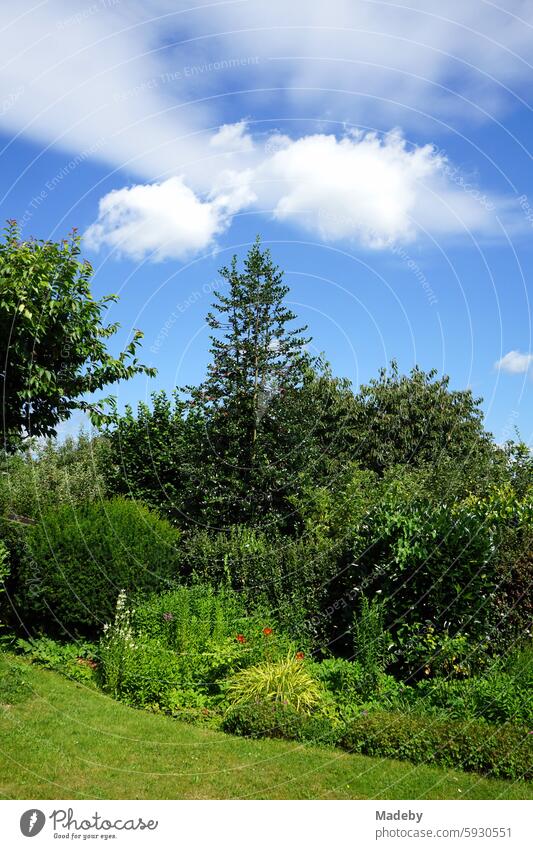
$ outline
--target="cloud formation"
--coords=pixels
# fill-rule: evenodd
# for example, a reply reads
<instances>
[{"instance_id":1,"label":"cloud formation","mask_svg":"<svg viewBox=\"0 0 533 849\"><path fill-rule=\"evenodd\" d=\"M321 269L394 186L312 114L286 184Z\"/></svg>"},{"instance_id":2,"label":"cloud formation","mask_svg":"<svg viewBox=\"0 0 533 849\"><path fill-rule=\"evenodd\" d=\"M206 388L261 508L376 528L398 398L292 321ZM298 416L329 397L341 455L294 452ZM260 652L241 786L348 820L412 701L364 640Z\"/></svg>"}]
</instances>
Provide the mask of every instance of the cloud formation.
<instances>
[{"instance_id":1,"label":"cloud formation","mask_svg":"<svg viewBox=\"0 0 533 849\"><path fill-rule=\"evenodd\" d=\"M232 158L236 150L246 151L250 167L221 169L212 181L209 192L202 192L201 180L188 186L181 177L146 186L140 185L111 193L102 199L97 220L86 233L90 247L117 247L124 254L136 259L149 253L153 259L179 258L209 247L230 224L232 216L240 211L259 209L326 242L343 242L371 249L379 249L414 241L422 229L440 235L463 233L469 230L489 234L497 228L493 211L497 206L497 198L490 209L448 178L445 157L432 146L409 146L398 130L380 138L374 133L351 133L339 139L335 135L313 134L294 140L276 133L264 146L255 143L243 122L233 125L226 125L212 137L212 143Z\"/></svg>"},{"instance_id":2,"label":"cloud formation","mask_svg":"<svg viewBox=\"0 0 533 849\"><path fill-rule=\"evenodd\" d=\"M513 374L527 373L533 364L533 354L529 353L522 353L515 350L511 350L495 364L497 369Z\"/></svg>"},{"instance_id":3,"label":"cloud formation","mask_svg":"<svg viewBox=\"0 0 533 849\"><path fill-rule=\"evenodd\" d=\"M265 97L275 104L275 115L281 122L309 116L310 101L315 115L333 120L335 133L343 120L382 126L429 126L433 133L439 121L461 116L470 123L483 119L483 108L492 115L529 85L533 74L529 61L533 6L520 0L508 0L505 10L483 0L448 0L445 10L439 0L411 0L407 3L355 3L351 0L269 0L192 3L188 0L97 0L81 9L66 0L38 3L21 0L5 8L0 36L2 107L1 127L9 137L21 133L43 146L74 153L94 147L96 159L149 182L182 173L204 183L218 170L219 144L211 145L206 128L228 123L226 93L232 89L242 115L256 114ZM228 130L220 132L218 142L228 141Z\"/></svg>"},{"instance_id":4,"label":"cloud formation","mask_svg":"<svg viewBox=\"0 0 533 849\"><path fill-rule=\"evenodd\" d=\"M97 249L105 247L115 250L118 256L126 255L137 261L148 255L152 260L181 259L206 248L228 226L229 220L226 206L220 201L202 201L183 182L180 177L173 177L163 182L146 185L138 185L110 192L100 201L98 219L86 232L85 239L88 246Z\"/></svg>"},{"instance_id":5,"label":"cloud formation","mask_svg":"<svg viewBox=\"0 0 533 849\"><path fill-rule=\"evenodd\" d=\"M65 0L37 4L24 0L6 10L0 36L0 82L5 93L0 118L2 131L14 141L18 134L70 157L84 151L136 184L102 198L97 219L87 233L91 244L119 248L126 255L180 258L213 244L239 211L260 209L319 238L374 247L415 240L422 226L435 235L472 232L489 236L497 229L495 215L507 211L498 197L484 204L445 171L447 158L426 144L408 146L399 133L340 136L342 125L425 126L422 138L431 140L439 121L483 118L483 108L494 114L504 99L509 105L533 76L527 57L533 18L533 5L511 0L503 10L484 0L449 0L444 13L438 0L410 0L409 4L355 3L351 0L293 0L289 7L281 0L190 4L190 0L98 0L81 10ZM309 118L309 103L314 114L325 122L319 133L300 121ZM248 128L238 115L252 115L261 122ZM297 121L299 138L284 132ZM232 121L228 122L228 91L231 95Z\"/></svg>"}]
</instances>

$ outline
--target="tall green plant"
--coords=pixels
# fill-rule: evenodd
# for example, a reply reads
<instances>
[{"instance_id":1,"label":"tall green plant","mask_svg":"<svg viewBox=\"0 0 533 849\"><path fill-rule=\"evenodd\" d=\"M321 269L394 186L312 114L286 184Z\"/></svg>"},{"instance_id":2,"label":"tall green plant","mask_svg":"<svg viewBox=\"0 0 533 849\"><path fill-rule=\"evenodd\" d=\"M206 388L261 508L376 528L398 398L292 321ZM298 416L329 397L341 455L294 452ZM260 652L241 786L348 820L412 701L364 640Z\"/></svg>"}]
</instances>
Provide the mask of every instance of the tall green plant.
<instances>
[{"instance_id":1,"label":"tall green plant","mask_svg":"<svg viewBox=\"0 0 533 849\"><path fill-rule=\"evenodd\" d=\"M386 667L391 646L391 638L384 625L385 615L383 603L376 598L370 601L364 594L360 601L359 609L354 618L353 630L354 640L354 658L361 664L367 684L369 693L377 688L380 676Z\"/></svg>"},{"instance_id":2,"label":"tall green plant","mask_svg":"<svg viewBox=\"0 0 533 849\"><path fill-rule=\"evenodd\" d=\"M20 229L15 221L9 221L5 230L5 238L0 244L0 387L3 401L2 444L9 452L17 449L27 436L54 436L58 424L76 409L86 411L97 425L108 419L105 407L112 399L106 398L96 402L87 399L87 395L119 381L141 373L153 375L155 370L139 363L136 354L143 334L137 330L123 351L115 358L107 350L107 340L115 335L119 326L116 322L105 324L104 319L109 304L117 300L115 294L94 300L90 287L92 268L88 261L80 261L80 237L73 232L70 239L59 242L30 240L21 240Z\"/></svg>"},{"instance_id":3,"label":"tall green plant","mask_svg":"<svg viewBox=\"0 0 533 849\"><path fill-rule=\"evenodd\" d=\"M259 238L248 253L241 272L235 255L230 265L221 269L220 274L226 289L218 291L207 322L211 330L211 359L204 382L198 387L190 387L189 416L204 423L205 433L198 464L207 477L204 493L210 518L218 523L255 520L262 511L279 509L287 486L291 481L305 435L292 421L291 397L303 383L313 363L306 349L305 327L292 327L296 315L284 304L289 289L283 282L283 274L273 262L269 250L262 250Z\"/></svg>"}]
</instances>

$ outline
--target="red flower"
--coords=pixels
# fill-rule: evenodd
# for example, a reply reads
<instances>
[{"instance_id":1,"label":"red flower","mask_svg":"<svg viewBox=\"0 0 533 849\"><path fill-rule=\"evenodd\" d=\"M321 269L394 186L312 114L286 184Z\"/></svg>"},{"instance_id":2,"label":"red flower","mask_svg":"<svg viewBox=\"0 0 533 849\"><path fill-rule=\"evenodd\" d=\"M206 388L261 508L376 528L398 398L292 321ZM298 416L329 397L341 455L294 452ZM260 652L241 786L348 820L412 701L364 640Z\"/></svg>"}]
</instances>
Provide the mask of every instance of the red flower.
<instances>
[{"instance_id":1,"label":"red flower","mask_svg":"<svg viewBox=\"0 0 533 849\"><path fill-rule=\"evenodd\" d=\"M264 629L263 627L263 634L266 636L268 636L272 635L273 631L273 629L269 627L265 627Z\"/></svg>"},{"instance_id":2,"label":"red flower","mask_svg":"<svg viewBox=\"0 0 533 849\"><path fill-rule=\"evenodd\" d=\"M303 660L305 655L303 651L298 651L295 656L297 660Z\"/></svg>"},{"instance_id":3,"label":"red flower","mask_svg":"<svg viewBox=\"0 0 533 849\"><path fill-rule=\"evenodd\" d=\"M236 637L236 640L240 643L242 644L246 642L246 638L242 634L238 634Z\"/></svg>"}]
</instances>

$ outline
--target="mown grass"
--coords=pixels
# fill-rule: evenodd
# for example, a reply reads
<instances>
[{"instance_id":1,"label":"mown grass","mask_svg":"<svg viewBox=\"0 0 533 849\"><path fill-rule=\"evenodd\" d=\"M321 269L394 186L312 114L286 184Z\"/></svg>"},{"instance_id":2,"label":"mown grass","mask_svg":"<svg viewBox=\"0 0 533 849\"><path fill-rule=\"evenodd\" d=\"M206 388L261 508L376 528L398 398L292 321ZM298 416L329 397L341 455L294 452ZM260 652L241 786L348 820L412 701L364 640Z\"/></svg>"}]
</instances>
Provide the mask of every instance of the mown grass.
<instances>
[{"instance_id":1,"label":"mown grass","mask_svg":"<svg viewBox=\"0 0 533 849\"><path fill-rule=\"evenodd\" d=\"M370 799L533 799L533 785L483 779L473 774L347 754L338 751L273 740L249 741L128 708L95 691L19 659L4 656L0 661L0 796L13 799L65 799L88 798L132 799Z\"/></svg>"}]
</instances>

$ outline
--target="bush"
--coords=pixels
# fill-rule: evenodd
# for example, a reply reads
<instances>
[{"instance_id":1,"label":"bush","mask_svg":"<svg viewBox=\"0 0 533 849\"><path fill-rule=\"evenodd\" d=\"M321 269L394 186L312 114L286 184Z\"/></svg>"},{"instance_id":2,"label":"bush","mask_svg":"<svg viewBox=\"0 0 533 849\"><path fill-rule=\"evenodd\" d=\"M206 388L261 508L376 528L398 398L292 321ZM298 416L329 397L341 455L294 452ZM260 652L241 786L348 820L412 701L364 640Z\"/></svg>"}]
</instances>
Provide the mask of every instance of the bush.
<instances>
[{"instance_id":1,"label":"bush","mask_svg":"<svg viewBox=\"0 0 533 849\"><path fill-rule=\"evenodd\" d=\"M74 508L66 505L46 512L39 523L24 530L21 559L14 581L14 594L20 618L52 633L60 631L92 635L101 623L112 618L119 589L124 588L131 593L150 593L169 586L175 578L179 533L166 522L140 504L117 498L110 501L95 502Z\"/></svg>"},{"instance_id":2,"label":"bush","mask_svg":"<svg viewBox=\"0 0 533 849\"><path fill-rule=\"evenodd\" d=\"M50 669L57 671L69 678L90 685L96 685L97 653L97 648L94 644L85 642L61 643L45 636L37 638L16 640L16 650L32 661Z\"/></svg>"},{"instance_id":3,"label":"bush","mask_svg":"<svg viewBox=\"0 0 533 849\"><path fill-rule=\"evenodd\" d=\"M353 662L340 658L328 658L315 665L314 672L327 691L331 693L339 703L348 704L361 702L365 688L365 671L359 662Z\"/></svg>"},{"instance_id":4,"label":"bush","mask_svg":"<svg viewBox=\"0 0 533 849\"><path fill-rule=\"evenodd\" d=\"M312 742L317 744L336 745L349 751L371 756L393 758L417 763L437 764L445 767L477 772L497 778L530 780L533 776L533 738L523 726L507 723L497 726L479 720L465 721L378 710L360 710L352 712L350 720L329 714L320 708L311 714L298 711L294 706L277 701L259 699L235 704L225 714L222 726L226 732L253 738L270 737ZM323 674L323 680L341 682L343 673L329 664L329 674Z\"/></svg>"},{"instance_id":5,"label":"bush","mask_svg":"<svg viewBox=\"0 0 533 849\"><path fill-rule=\"evenodd\" d=\"M308 713L320 703L321 689L318 683L307 670L304 662L299 658L289 655L285 659L275 662L268 662L242 670L230 679L226 687L226 696L231 705L235 705L259 702L285 704L300 712Z\"/></svg>"},{"instance_id":6,"label":"bush","mask_svg":"<svg viewBox=\"0 0 533 849\"><path fill-rule=\"evenodd\" d=\"M307 625L308 616L319 612L326 596L328 582L336 573L336 559L333 553L333 544L327 540L297 539L275 535L271 537L260 531L243 526L234 526L228 531L212 535L201 530L184 541L182 568L184 573L196 576L198 580L218 586L229 585L244 596L254 605L261 603L274 613L283 630L301 642L305 634L309 640L311 632Z\"/></svg>"},{"instance_id":7,"label":"bush","mask_svg":"<svg viewBox=\"0 0 533 849\"><path fill-rule=\"evenodd\" d=\"M147 707L152 705L165 703L171 690L180 686L181 678L181 673L179 661L175 653L164 647L157 641L139 637L132 645L129 652L125 655L119 679L115 689L114 695L122 701L137 707Z\"/></svg>"},{"instance_id":8,"label":"bush","mask_svg":"<svg viewBox=\"0 0 533 849\"><path fill-rule=\"evenodd\" d=\"M331 721L327 715L321 713L307 714L297 710L292 706L270 701L252 703L245 703L234 706L227 711L222 722L222 729L229 733L254 739L267 737L302 741L322 745L335 745L341 737L342 728Z\"/></svg>"},{"instance_id":9,"label":"bush","mask_svg":"<svg viewBox=\"0 0 533 849\"><path fill-rule=\"evenodd\" d=\"M114 624L105 626L99 649L102 667L102 678L104 689L116 698L138 707L158 705L165 700L169 691L178 686L181 678L178 656L155 639L150 639L143 635L134 635L131 625L132 616L127 604L126 593L122 589L117 600Z\"/></svg>"},{"instance_id":10,"label":"bush","mask_svg":"<svg viewBox=\"0 0 533 849\"><path fill-rule=\"evenodd\" d=\"M69 437L60 443L49 440L43 444L34 442L26 452L6 457L1 461L0 490L0 516L19 516L36 519L47 509L63 504L73 505L101 499L105 496L104 470L109 464L111 447L103 436L92 438L82 433L75 439Z\"/></svg>"},{"instance_id":11,"label":"bush","mask_svg":"<svg viewBox=\"0 0 533 849\"><path fill-rule=\"evenodd\" d=\"M415 622L411 624L404 624L399 627L396 634L396 655L400 659L402 668L412 679L423 676L454 678L464 678L484 669L489 661L490 645L488 638L480 642L472 642L467 634L457 633L452 637L447 629L438 631L433 623L429 621L424 623Z\"/></svg>"},{"instance_id":12,"label":"bush","mask_svg":"<svg viewBox=\"0 0 533 849\"><path fill-rule=\"evenodd\" d=\"M213 643L249 630L254 620L247 615L247 610L242 596L226 588L219 589L216 593L210 585L196 584L189 587L183 586L151 597L137 606L133 614L133 626L136 632L141 632L151 638L158 638L167 646L181 653L192 650L201 651Z\"/></svg>"},{"instance_id":13,"label":"bush","mask_svg":"<svg viewBox=\"0 0 533 849\"><path fill-rule=\"evenodd\" d=\"M533 701L531 697L531 687L520 687L511 676L500 672L493 672L484 677L474 678L464 681L449 681L441 680L420 682L415 691L416 696L415 707L420 703L424 712L436 707L455 719L482 718L490 722L499 723L511 721L529 726L533 726Z\"/></svg>"},{"instance_id":14,"label":"bush","mask_svg":"<svg viewBox=\"0 0 533 849\"><path fill-rule=\"evenodd\" d=\"M532 780L533 776L533 739L523 727L507 724L497 727L476 721L463 722L379 711L361 715L352 721L340 740L340 745L350 751L366 755L408 760L414 763L438 764L446 767L472 771L496 778Z\"/></svg>"},{"instance_id":15,"label":"bush","mask_svg":"<svg viewBox=\"0 0 533 849\"><path fill-rule=\"evenodd\" d=\"M360 664L364 674L364 686L368 697L377 689L379 676L383 673L389 659L390 649L392 648L390 635L384 628L385 607L376 597L370 602L364 594L360 601L359 609L354 618L354 657Z\"/></svg>"}]
</instances>

